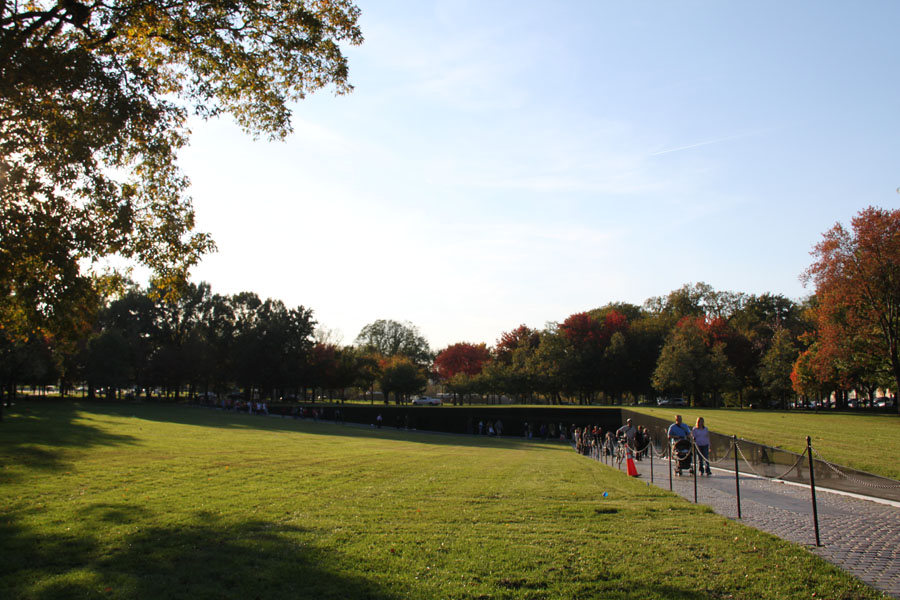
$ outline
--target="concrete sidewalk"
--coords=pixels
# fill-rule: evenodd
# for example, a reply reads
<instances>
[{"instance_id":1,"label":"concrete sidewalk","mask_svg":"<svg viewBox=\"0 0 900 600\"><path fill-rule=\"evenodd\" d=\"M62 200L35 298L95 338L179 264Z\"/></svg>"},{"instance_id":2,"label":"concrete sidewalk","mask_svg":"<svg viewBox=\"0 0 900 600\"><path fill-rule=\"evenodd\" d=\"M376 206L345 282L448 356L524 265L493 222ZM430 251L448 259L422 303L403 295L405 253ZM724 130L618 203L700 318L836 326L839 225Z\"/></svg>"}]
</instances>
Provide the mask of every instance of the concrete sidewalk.
<instances>
[{"instance_id":1,"label":"concrete sidewalk","mask_svg":"<svg viewBox=\"0 0 900 600\"><path fill-rule=\"evenodd\" d=\"M743 474L740 481L742 523L804 546L821 557L892 597L900 599L900 505L886 501L877 501L829 492L819 487L816 491L821 547L815 547L815 533L810 488ZM714 469L712 477L699 477L697 483L697 502L711 507L716 513L737 520L737 508L734 472ZM673 491L689 500L694 501L694 484L692 476L673 477ZM654 485L669 490L668 464L664 461L654 461ZM649 461L645 460L637 463L642 480L650 481Z\"/></svg>"}]
</instances>

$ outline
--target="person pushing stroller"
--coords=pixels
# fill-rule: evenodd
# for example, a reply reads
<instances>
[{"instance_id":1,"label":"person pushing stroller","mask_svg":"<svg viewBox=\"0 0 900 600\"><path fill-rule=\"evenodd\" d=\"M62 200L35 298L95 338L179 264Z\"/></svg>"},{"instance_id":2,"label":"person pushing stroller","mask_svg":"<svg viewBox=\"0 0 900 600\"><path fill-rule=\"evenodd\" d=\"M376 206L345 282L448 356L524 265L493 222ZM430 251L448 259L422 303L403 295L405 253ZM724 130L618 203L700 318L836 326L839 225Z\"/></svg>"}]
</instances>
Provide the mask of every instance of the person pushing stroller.
<instances>
[{"instance_id":1,"label":"person pushing stroller","mask_svg":"<svg viewBox=\"0 0 900 600\"><path fill-rule=\"evenodd\" d=\"M682 422L682 416L679 414L675 416L675 422L669 426L667 433L673 455L677 459L675 471L676 475L680 476L685 468L691 473L694 471L691 464L692 460L692 448L691 437L692 433L690 428Z\"/></svg>"}]
</instances>

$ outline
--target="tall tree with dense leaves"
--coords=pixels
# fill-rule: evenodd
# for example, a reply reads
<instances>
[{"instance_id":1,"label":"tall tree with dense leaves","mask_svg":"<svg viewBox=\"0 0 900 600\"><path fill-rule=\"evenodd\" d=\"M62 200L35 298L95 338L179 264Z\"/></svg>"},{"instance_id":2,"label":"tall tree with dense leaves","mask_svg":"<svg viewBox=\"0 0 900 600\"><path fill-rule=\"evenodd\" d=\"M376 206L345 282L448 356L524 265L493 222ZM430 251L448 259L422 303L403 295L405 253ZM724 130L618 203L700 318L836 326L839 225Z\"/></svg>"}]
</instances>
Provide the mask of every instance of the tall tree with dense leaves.
<instances>
[{"instance_id":1,"label":"tall tree with dense leaves","mask_svg":"<svg viewBox=\"0 0 900 600\"><path fill-rule=\"evenodd\" d=\"M366 350L376 352L384 357L405 356L420 366L426 366L432 361L432 354L428 343L417 327L409 322L399 322L392 320L378 320L363 327L355 341L357 346Z\"/></svg>"},{"instance_id":2,"label":"tall tree with dense leaves","mask_svg":"<svg viewBox=\"0 0 900 600\"><path fill-rule=\"evenodd\" d=\"M790 332L786 329L780 329L774 334L770 347L761 360L759 371L759 377L764 388L770 396L778 400L782 408L787 408L787 400L793 389L791 378L791 374L799 353Z\"/></svg>"},{"instance_id":3,"label":"tall tree with dense leaves","mask_svg":"<svg viewBox=\"0 0 900 600\"><path fill-rule=\"evenodd\" d=\"M825 344L841 344L843 339L855 340L858 349L870 355L873 361L883 360L889 364L895 387L893 391L895 395L900 388L900 209L891 210L869 207L853 217L850 230L839 223L827 232L812 253L816 260L805 273L806 281L813 281L819 303L818 316L819 333Z\"/></svg>"},{"instance_id":4,"label":"tall tree with dense leaves","mask_svg":"<svg viewBox=\"0 0 900 600\"><path fill-rule=\"evenodd\" d=\"M653 376L653 384L659 391L678 391L687 392L691 398L692 405L699 406L703 404L704 393L712 392L715 398L718 392L734 384L735 379L733 370L725 354L723 343L715 341L709 334L705 318L684 317L671 333L662 349L657 367Z\"/></svg>"},{"instance_id":5,"label":"tall tree with dense leaves","mask_svg":"<svg viewBox=\"0 0 900 600\"><path fill-rule=\"evenodd\" d=\"M0 201L0 318L6 329L53 325L91 293L94 282L83 266L111 256L120 256L150 267L164 284L184 279L187 269L214 247L208 235L194 231L194 213L187 193L188 181L177 165L177 153L188 141L187 121L191 114L206 118L229 112L248 133L280 139L291 131L289 104L322 87L333 86L338 94L350 91L347 62L339 44L361 44L357 8L348 0L222 0L195 1L3 0L0 4Z\"/></svg>"},{"instance_id":6,"label":"tall tree with dense leaves","mask_svg":"<svg viewBox=\"0 0 900 600\"><path fill-rule=\"evenodd\" d=\"M379 380L386 404L392 391L395 395L396 403L399 404L411 394L415 394L424 390L427 384L427 378L422 367L406 356L400 354L387 358L383 362Z\"/></svg>"},{"instance_id":7,"label":"tall tree with dense leaves","mask_svg":"<svg viewBox=\"0 0 900 600\"><path fill-rule=\"evenodd\" d=\"M495 345L495 352L497 361L504 364L510 364L514 351L521 346L526 346L529 348L536 348L540 342L540 333L523 324L518 327L508 332L503 332Z\"/></svg>"},{"instance_id":8,"label":"tall tree with dense leaves","mask_svg":"<svg viewBox=\"0 0 900 600\"><path fill-rule=\"evenodd\" d=\"M613 309L599 313L595 317L586 312L570 315L559 327L559 333L566 342L561 359L562 376L568 391L576 393L581 402L588 402L595 391L603 389L615 393L621 390L621 386L611 368L620 367L625 360L624 353L624 335L617 336L616 348L606 354L613 336L627 331L628 325L627 318L617 310Z\"/></svg>"},{"instance_id":9,"label":"tall tree with dense leaves","mask_svg":"<svg viewBox=\"0 0 900 600\"><path fill-rule=\"evenodd\" d=\"M484 343L474 344L464 342L451 345L436 355L434 362L434 370L441 379L448 380L461 373L471 376L480 374L484 366L491 358L490 352Z\"/></svg>"}]
</instances>

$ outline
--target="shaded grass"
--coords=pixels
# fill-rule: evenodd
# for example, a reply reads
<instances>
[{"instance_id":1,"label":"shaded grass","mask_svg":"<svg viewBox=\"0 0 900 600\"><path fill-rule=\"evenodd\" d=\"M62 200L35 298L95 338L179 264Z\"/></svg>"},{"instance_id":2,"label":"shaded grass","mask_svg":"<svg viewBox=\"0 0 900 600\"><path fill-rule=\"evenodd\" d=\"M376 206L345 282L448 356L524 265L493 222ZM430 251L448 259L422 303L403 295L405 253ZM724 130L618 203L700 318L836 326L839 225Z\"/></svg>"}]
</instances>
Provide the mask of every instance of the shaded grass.
<instances>
[{"instance_id":1,"label":"shaded grass","mask_svg":"<svg viewBox=\"0 0 900 600\"><path fill-rule=\"evenodd\" d=\"M0 429L0 595L4 598L708 598L876 598L882 596L803 549L742 526L556 445L528 444L519 441L418 434L255 417L206 410L141 405L113 407L86 404L65 409L55 405L32 407L29 413L10 412Z\"/></svg>"}]
</instances>

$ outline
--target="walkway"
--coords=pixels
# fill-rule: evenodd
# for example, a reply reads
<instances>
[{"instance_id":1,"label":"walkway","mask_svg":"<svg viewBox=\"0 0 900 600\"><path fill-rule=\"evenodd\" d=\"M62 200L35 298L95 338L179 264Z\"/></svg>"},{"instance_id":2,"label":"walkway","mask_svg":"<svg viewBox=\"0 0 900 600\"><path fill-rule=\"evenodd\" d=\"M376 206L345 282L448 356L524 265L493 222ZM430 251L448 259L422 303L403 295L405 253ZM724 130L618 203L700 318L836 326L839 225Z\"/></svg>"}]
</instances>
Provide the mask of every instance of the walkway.
<instances>
[{"instance_id":1,"label":"walkway","mask_svg":"<svg viewBox=\"0 0 900 600\"><path fill-rule=\"evenodd\" d=\"M821 547L816 547L810 488L742 474L740 481L742 523L805 546L821 557L892 597L900 599L900 507L895 503L885 503L833 493L817 488L817 502ZM716 513L737 520L735 481L733 472L713 468L713 476L698 478L697 501L712 508ZM693 477L685 476L673 479L673 491L693 502L694 496ZM664 489L669 489L668 468L665 461L654 461L654 484ZM636 463L642 479L650 481L649 462L645 460Z\"/></svg>"}]
</instances>

